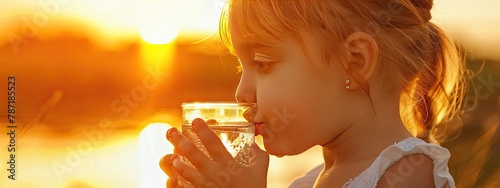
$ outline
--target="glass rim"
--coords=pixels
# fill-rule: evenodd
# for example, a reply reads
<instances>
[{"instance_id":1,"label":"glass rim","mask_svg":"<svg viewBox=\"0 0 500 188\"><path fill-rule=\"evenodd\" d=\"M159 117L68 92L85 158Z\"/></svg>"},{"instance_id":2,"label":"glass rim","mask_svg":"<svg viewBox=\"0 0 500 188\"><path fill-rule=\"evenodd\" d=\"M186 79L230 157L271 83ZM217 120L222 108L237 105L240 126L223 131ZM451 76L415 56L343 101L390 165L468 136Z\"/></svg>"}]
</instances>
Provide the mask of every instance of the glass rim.
<instances>
[{"instance_id":1,"label":"glass rim","mask_svg":"<svg viewBox=\"0 0 500 188\"><path fill-rule=\"evenodd\" d=\"M246 103L232 102L217 101L213 102L190 102L182 103L181 106L183 108L211 108L230 107L249 107L256 106L256 103Z\"/></svg>"}]
</instances>

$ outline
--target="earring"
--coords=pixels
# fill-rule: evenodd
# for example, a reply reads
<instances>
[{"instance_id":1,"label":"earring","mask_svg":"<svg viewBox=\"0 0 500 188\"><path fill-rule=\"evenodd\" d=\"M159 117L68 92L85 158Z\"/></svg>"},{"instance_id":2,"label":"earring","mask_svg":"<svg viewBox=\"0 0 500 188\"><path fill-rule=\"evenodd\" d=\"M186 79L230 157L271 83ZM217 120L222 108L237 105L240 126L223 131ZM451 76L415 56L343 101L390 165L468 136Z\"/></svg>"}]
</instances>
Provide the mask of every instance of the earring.
<instances>
[{"instance_id":1,"label":"earring","mask_svg":"<svg viewBox=\"0 0 500 188\"><path fill-rule=\"evenodd\" d=\"M345 81L345 87L348 91L350 88L350 81L351 80L347 79Z\"/></svg>"}]
</instances>

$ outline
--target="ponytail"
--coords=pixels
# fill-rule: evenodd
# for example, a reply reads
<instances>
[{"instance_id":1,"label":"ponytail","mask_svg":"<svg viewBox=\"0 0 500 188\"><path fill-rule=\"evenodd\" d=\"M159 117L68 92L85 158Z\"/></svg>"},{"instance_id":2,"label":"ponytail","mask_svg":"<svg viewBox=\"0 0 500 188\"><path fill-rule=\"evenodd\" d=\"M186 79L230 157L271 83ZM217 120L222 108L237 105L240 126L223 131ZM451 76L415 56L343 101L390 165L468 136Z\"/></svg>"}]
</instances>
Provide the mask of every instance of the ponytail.
<instances>
[{"instance_id":1,"label":"ponytail","mask_svg":"<svg viewBox=\"0 0 500 188\"><path fill-rule=\"evenodd\" d=\"M462 108L462 100L466 91L465 67L463 54L457 46L448 39L444 33L439 27L432 23L428 23L429 38L431 43L432 51L428 52L427 66L419 71L415 78L415 91L412 96L415 103L415 107L413 111L413 117L419 126L416 136L428 142L440 143L446 140L449 131L455 128L451 127L462 126L459 124L454 124L448 123L458 118Z\"/></svg>"}]
</instances>

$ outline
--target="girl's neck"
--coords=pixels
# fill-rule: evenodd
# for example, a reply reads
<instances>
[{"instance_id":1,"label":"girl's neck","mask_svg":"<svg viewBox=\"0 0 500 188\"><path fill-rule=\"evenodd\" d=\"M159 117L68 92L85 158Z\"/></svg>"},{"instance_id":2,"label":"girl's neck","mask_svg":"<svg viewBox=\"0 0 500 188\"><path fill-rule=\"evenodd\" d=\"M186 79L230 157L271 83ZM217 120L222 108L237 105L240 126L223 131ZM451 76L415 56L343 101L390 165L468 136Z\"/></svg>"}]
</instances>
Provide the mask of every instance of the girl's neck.
<instances>
[{"instance_id":1,"label":"girl's neck","mask_svg":"<svg viewBox=\"0 0 500 188\"><path fill-rule=\"evenodd\" d=\"M325 165L325 170L344 165L349 166L349 164L364 162L369 164L364 168L367 168L373 161L384 149L393 144L412 136L407 130L401 120L400 121L399 113L396 113L399 116L389 115L394 113L389 113L385 111L387 115L384 118L384 114L379 114L378 118L366 118L354 124L328 143L323 146L323 153Z\"/></svg>"},{"instance_id":2,"label":"girl's neck","mask_svg":"<svg viewBox=\"0 0 500 188\"><path fill-rule=\"evenodd\" d=\"M360 122L352 126L327 144L323 145L323 155L325 164L323 170L315 183L315 187L340 187L350 180L357 176L370 166L376 158L384 149L393 144L412 136L406 129L402 123L397 121L389 122L391 121L379 122L373 121L373 123L367 124L363 124Z\"/></svg>"}]
</instances>

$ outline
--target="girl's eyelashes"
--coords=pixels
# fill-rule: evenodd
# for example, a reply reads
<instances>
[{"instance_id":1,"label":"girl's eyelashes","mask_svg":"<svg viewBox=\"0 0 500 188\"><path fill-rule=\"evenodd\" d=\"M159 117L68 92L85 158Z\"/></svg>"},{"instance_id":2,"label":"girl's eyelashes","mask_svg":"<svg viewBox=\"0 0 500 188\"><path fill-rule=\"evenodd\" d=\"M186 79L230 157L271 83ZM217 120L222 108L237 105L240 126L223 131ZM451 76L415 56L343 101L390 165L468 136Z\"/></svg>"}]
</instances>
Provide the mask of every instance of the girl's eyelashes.
<instances>
[{"instance_id":1,"label":"girl's eyelashes","mask_svg":"<svg viewBox=\"0 0 500 188\"><path fill-rule=\"evenodd\" d=\"M263 72L267 71L271 63L272 62L266 62L254 61L254 62L257 66L257 70L261 72Z\"/></svg>"},{"instance_id":2,"label":"girl's eyelashes","mask_svg":"<svg viewBox=\"0 0 500 188\"><path fill-rule=\"evenodd\" d=\"M255 53L254 57L254 61L253 61L257 66L258 71L264 72L267 71L271 63L275 62L277 60L271 56L266 55L261 53Z\"/></svg>"},{"instance_id":3,"label":"girl's eyelashes","mask_svg":"<svg viewBox=\"0 0 500 188\"><path fill-rule=\"evenodd\" d=\"M277 59L271 56L260 53L255 53L253 58L254 59L248 62L250 67L252 67L256 68L257 71L264 73L270 69L268 68L272 65L271 64L277 61ZM237 68L238 69L238 73L242 73L243 69L245 63L241 60L243 59L238 58L239 64Z\"/></svg>"}]
</instances>

